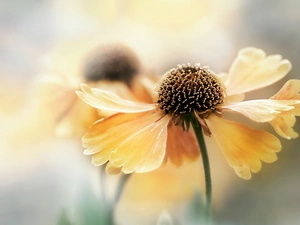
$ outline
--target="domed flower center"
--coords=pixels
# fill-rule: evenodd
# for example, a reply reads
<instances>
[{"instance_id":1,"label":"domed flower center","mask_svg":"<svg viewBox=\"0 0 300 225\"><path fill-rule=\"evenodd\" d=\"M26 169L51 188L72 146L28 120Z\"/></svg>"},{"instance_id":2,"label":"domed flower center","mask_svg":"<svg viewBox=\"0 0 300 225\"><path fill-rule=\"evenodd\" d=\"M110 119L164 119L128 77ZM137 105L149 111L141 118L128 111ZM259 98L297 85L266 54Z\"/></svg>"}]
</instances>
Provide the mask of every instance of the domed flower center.
<instances>
[{"instance_id":1,"label":"domed flower center","mask_svg":"<svg viewBox=\"0 0 300 225\"><path fill-rule=\"evenodd\" d=\"M197 65L193 66L183 64L169 71L164 78L157 90L158 94L157 101L158 107L166 113L176 116L188 114L195 110L200 113L209 110L214 110L214 107L222 103L224 99L224 92L221 84L216 76L206 67L201 67Z\"/></svg>"}]
</instances>

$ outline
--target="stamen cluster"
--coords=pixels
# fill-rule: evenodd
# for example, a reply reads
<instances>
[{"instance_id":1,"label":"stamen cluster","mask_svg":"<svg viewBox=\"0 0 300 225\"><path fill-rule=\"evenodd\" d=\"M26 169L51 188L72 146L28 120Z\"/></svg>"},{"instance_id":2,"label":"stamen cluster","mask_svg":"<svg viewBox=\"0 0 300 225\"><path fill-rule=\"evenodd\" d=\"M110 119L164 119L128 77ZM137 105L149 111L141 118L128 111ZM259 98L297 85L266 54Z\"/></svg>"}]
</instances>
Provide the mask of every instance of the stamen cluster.
<instances>
[{"instance_id":1,"label":"stamen cluster","mask_svg":"<svg viewBox=\"0 0 300 225\"><path fill-rule=\"evenodd\" d=\"M166 113L176 116L190 113L194 110L200 113L209 110L213 110L215 106L222 103L224 99L224 94L222 86L217 77L206 67L202 67L197 64L194 66L182 64L175 68L174 68L167 73L157 90L158 94L157 101L158 107Z\"/></svg>"}]
</instances>

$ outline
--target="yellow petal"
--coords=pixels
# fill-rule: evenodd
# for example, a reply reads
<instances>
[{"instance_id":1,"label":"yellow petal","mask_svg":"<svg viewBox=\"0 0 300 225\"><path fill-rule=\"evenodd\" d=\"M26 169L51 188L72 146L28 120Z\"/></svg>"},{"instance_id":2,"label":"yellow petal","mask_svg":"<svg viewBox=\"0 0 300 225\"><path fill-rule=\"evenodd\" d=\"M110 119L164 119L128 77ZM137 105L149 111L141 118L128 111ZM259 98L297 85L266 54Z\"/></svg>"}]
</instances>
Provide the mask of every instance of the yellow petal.
<instances>
[{"instance_id":1,"label":"yellow petal","mask_svg":"<svg viewBox=\"0 0 300 225\"><path fill-rule=\"evenodd\" d=\"M148 111L155 108L155 104L151 104L139 103L123 99L113 93L103 90L94 88L90 88L88 85L84 84L81 85L82 92L80 91L76 91L77 95L85 102L90 105L98 109L116 112L132 113L143 112Z\"/></svg>"},{"instance_id":2,"label":"yellow petal","mask_svg":"<svg viewBox=\"0 0 300 225\"><path fill-rule=\"evenodd\" d=\"M298 104L300 103L300 101L298 100L274 100L267 99L263 100L255 100L239 102L228 104L221 107L224 109L229 109L240 113L247 117L256 122L268 122L272 120L279 114L283 111L288 111L294 109L293 105Z\"/></svg>"},{"instance_id":3,"label":"yellow petal","mask_svg":"<svg viewBox=\"0 0 300 225\"><path fill-rule=\"evenodd\" d=\"M227 88L227 96L239 94L251 91L270 85L283 78L291 69L291 63L287 60L282 60L282 57L279 55L273 55L266 57L265 52L260 49L250 47L241 50L238 54L237 58L234 61L229 71L229 76L225 84Z\"/></svg>"},{"instance_id":4,"label":"yellow petal","mask_svg":"<svg viewBox=\"0 0 300 225\"><path fill-rule=\"evenodd\" d=\"M170 160L171 162L177 166L181 166L184 160L191 161L189 162L194 161L198 159L199 157L199 148L197 142L195 138L194 133L191 128L188 132L183 131L183 129L181 126L177 126L172 123L169 124L168 130L167 147L166 160Z\"/></svg>"},{"instance_id":5,"label":"yellow petal","mask_svg":"<svg viewBox=\"0 0 300 225\"><path fill-rule=\"evenodd\" d=\"M143 117L145 113L125 114L123 114L119 113L105 119L101 119L98 121L92 126L91 126L83 137L82 140L83 147L87 148L86 149L83 154L90 155L94 154L100 151L99 144L103 138L103 136L105 132L121 124L127 123ZM116 141L112 141L117 145L117 141L118 134L117 137L114 137ZM98 159L98 158L95 154L95 157L93 157L93 160ZM99 164L95 162L93 162L93 164L97 165ZM103 149L101 154L103 155ZM107 159L104 163L105 163L108 159L107 155ZM100 163L99 165L102 165L103 163Z\"/></svg>"},{"instance_id":6,"label":"yellow petal","mask_svg":"<svg viewBox=\"0 0 300 225\"><path fill-rule=\"evenodd\" d=\"M139 128L133 133L124 140L110 155L110 161L113 166L118 167L122 166L122 171L125 173L130 173L134 172L141 173L148 172L158 168L162 163L164 159L166 151L167 133L167 126L169 122L170 118L167 116L165 116L157 121L152 121L152 123L144 124L144 126Z\"/></svg>"},{"instance_id":7,"label":"yellow petal","mask_svg":"<svg viewBox=\"0 0 300 225\"><path fill-rule=\"evenodd\" d=\"M121 171L121 167L114 167L109 161L106 165L105 170L106 173L110 175L116 175L120 173Z\"/></svg>"},{"instance_id":8,"label":"yellow petal","mask_svg":"<svg viewBox=\"0 0 300 225\"><path fill-rule=\"evenodd\" d=\"M245 95L243 92L242 94L230 95L231 96L226 95L225 97L225 101L223 101L227 104L233 102L240 102L244 100L245 99ZM224 88L227 89L225 85L225 82L226 84L228 78L228 74L226 73L220 73L218 74L217 75L217 76L219 80L223 85Z\"/></svg>"},{"instance_id":9,"label":"yellow petal","mask_svg":"<svg viewBox=\"0 0 300 225\"><path fill-rule=\"evenodd\" d=\"M154 112L131 114L117 114L105 119L99 121L83 136L83 146L87 149L83 152L88 155L93 154L92 163L97 166L102 165L108 161L109 161L113 167L123 167L122 170L124 173L139 172L147 172L155 169L160 166L164 158L166 149L167 125L170 119L168 116L164 116L159 112L154 111Z\"/></svg>"},{"instance_id":10,"label":"yellow petal","mask_svg":"<svg viewBox=\"0 0 300 225\"><path fill-rule=\"evenodd\" d=\"M134 81L131 87L131 90L134 95L135 96L142 102L148 103L152 103L153 101L153 94L158 81L158 77L152 76L138 76Z\"/></svg>"},{"instance_id":11,"label":"yellow petal","mask_svg":"<svg viewBox=\"0 0 300 225\"><path fill-rule=\"evenodd\" d=\"M213 136L228 162L230 166L234 169L238 176L244 179L251 179L251 172L258 172L261 168L261 161L269 163L276 161L277 157L275 153L281 151L281 145L279 140L274 136L264 131L260 130L256 130L249 127L243 124L238 123L220 118L218 116L211 114L206 121L211 131Z\"/></svg>"},{"instance_id":12,"label":"yellow petal","mask_svg":"<svg viewBox=\"0 0 300 225\"><path fill-rule=\"evenodd\" d=\"M287 112L284 112L278 115L275 119L270 122L274 129L278 134L284 138L289 139L296 138L300 135L296 132L295 132L293 128L296 122L296 117L294 116L300 116L300 105L296 106L294 110L291 110Z\"/></svg>"},{"instance_id":13,"label":"yellow petal","mask_svg":"<svg viewBox=\"0 0 300 225\"><path fill-rule=\"evenodd\" d=\"M292 110L285 112L283 112L276 116L276 118L270 122L271 124L279 135L287 139L296 138L299 136L298 133L293 130L293 126L295 125L296 121L296 116L300 116L300 104L296 104ZM286 82L284 86L282 87L278 93L271 97L271 99L278 100L300 100L300 80L296 80L294 79Z\"/></svg>"},{"instance_id":14,"label":"yellow petal","mask_svg":"<svg viewBox=\"0 0 300 225\"><path fill-rule=\"evenodd\" d=\"M292 79L288 81L287 81L284 85L279 91L278 93L277 93L269 99L280 100L300 100L300 80Z\"/></svg>"}]
</instances>

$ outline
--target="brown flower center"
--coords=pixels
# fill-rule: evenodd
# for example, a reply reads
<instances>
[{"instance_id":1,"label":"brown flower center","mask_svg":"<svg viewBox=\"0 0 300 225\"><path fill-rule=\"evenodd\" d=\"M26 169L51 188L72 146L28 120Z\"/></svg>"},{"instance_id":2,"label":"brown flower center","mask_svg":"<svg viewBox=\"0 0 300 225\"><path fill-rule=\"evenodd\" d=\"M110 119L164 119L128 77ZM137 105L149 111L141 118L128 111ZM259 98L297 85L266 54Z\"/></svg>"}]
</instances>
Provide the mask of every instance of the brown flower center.
<instances>
[{"instance_id":1,"label":"brown flower center","mask_svg":"<svg viewBox=\"0 0 300 225\"><path fill-rule=\"evenodd\" d=\"M158 94L157 101L158 107L167 114L170 114L175 116L188 114L195 110L199 113L215 109L214 107L222 103L224 99L224 93L223 88L217 77L206 67L200 67L200 65L191 66L182 64L168 72L157 90Z\"/></svg>"}]
</instances>

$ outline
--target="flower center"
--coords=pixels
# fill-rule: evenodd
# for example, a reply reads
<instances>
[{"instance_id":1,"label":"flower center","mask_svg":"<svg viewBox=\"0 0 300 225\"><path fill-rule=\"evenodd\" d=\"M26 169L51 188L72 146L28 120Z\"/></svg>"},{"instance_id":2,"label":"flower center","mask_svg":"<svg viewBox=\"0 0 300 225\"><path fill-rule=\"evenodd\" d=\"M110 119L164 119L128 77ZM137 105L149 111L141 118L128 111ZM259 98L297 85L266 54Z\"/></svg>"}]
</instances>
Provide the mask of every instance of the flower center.
<instances>
[{"instance_id":1,"label":"flower center","mask_svg":"<svg viewBox=\"0 0 300 225\"><path fill-rule=\"evenodd\" d=\"M222 103L224 99L224 93L223 88L217 77L206 67L200 67L200 65L195 64L195 66L187 65L183 64L169 71L158 88L158 96L157 101L158 107L166 113L171 114L175 116L188 114L195 110L200 113L206 111L215 109L215 106Z\"/></svg>"},{"instance_id":2,"label":"flower center","mask_svg":"<svg viewBox=\"0 0 300 225\"><path fill-rule=\"evenodd\" d=\"M135 77L140 71L140 62L138 57L134 51L128 47L124 45L120 44L102 44L92 52L90 54L86 59L83 71L84 76L87 81L96 82L101 80L116 81L121 81L125 83L129 86L131 85L132 81Z\"/></svg>"}]
</instances>

